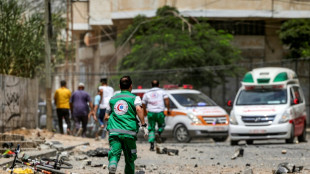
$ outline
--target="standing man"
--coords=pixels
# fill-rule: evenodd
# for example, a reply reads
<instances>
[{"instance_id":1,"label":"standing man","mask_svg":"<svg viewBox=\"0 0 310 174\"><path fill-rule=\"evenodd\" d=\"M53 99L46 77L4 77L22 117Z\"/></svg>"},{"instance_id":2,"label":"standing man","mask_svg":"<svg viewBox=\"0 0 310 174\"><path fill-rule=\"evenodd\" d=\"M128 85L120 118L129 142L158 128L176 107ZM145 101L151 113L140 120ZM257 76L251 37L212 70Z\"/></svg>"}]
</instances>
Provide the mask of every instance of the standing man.
<instances>
[{"instance_id":1,"label":"standing man","mask_svg":"<svg viewBox=\"0 0 310 174\"><path fill-rule=\"evenodd\" d=\"M135 166L134 162L137 157L136 142L137 138L136 136L138 132L139 128L138 121L135 115L138 115L140 121L144 132L144 136L148 136L148 131L146 128L147 125L144 120L144 116L143 112L141 98L131 93L132 87L132 82L130 76L123 76L120 80L120 86L121 92L115 95L110 99L109 104L106 111L105 118L108 122L107 130L109 131L109 138L110 150L108 155L109 163L108 169L110 174L116 173L117 165L119 161L122 151L123 151L125 158L125 169L124 173L129 174L134 174L135 170Z\"/></svg>"},{"instance_id":2,"label":"standing man","mask_svg":"<svg viewBox=\"0 0 310 174\"><path fill-rule=\"evenodd\" d=\"M92 104L90 95L86 92L84 90L84 85L83 83L79 83L78 88L78 90L73 93L70 99L71 112L73 113L73 117L75 122L75 133L78 129L80 133L80 130L82 131L82 136L85 137L86 130L87 126L88 118L92 115L94 116L94 120L96 120L95 114L89 114L88 116L89 110L89 106L91 109L93 108L93 104ZM82 124L82 129L80 129L80 125L81 122ZM93 112L92 110L90 111Z\"/></svg>"},{"instance_id":3,"label":"standing man","mask_svg":"<svg viewBox=\"0 0 310 174\"><path fill-rule=\"evenodd\" d=\"M54 101L56 105L57 111L58 121L60 133L62 134L64 133L63 128L63 118L64 118L67 125L67 133L70 134L71 134L71 130L70 115L69 111L70 107L69 101L71 96L71 92L66 86L66 81L64 80L63 79L60 83L61 87L55 91L54 97Z\"/></svg>"},{"instance_id":4,"label":"standing man","mask_svg":"<svg viewBox=\"0 0 310 174\"><path fill-rule=\"evenodd\" d=\"M102 123L97 133L100 137L103 131L102 139L103 138L105 138L106 131L104 129L106 128L104 128L106 124L104 122L104 118L106 110L109 104L109 101L114 94L114 89L112 87L108 86L108 82L107 84L108 79L107 78L103 78L99 81L101 82L101 86L99 86L99 90L102 90L103 95L102 96L104 97L102 97L100 105L99 120L103 122Z\"/></svg>"},{"instance_id":5,"label":"standing man","mask_svg":"<svg viewBox=\"0 0 310 174\"><path fill-rule=\"evenodd\" d=\"M169 116L170 112L170 108L169 99L167 94L163 89L159 88L159 81L154 79L151 83L152 87L149 91L145 93L142 100L144 112L145 114L147 113L148 122L149 126L148 128L149 134L149 138L148 140L150 144L150 151L154 151L155 130L155 126L157 122L158 126L158 130L156 135L156 139L158 143L161 143L161 139L160 136L164 129L165 125L165 114L164 116L165 105L167 108L167 113ZM146 112L146 108L147 110L149 112Z\"/></svg>"}]
</instances>

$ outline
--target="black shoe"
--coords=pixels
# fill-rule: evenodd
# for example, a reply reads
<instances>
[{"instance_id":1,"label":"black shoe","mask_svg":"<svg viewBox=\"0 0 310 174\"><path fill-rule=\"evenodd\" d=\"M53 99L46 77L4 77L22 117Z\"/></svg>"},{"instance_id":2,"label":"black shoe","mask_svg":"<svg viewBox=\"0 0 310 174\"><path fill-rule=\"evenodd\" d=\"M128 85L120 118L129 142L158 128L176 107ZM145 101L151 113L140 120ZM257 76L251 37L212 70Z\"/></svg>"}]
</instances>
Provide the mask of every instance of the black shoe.
<instances>
[{"instance_id":1,"label":"black shoe","mask_svg":"<svg viewBox=\"0 0 310 174\"><path fill-rule=\"evenodd\" d=\"M150 151L155 151L154 147L154 143L150 143Z\"/></svg>"}]
</instances>

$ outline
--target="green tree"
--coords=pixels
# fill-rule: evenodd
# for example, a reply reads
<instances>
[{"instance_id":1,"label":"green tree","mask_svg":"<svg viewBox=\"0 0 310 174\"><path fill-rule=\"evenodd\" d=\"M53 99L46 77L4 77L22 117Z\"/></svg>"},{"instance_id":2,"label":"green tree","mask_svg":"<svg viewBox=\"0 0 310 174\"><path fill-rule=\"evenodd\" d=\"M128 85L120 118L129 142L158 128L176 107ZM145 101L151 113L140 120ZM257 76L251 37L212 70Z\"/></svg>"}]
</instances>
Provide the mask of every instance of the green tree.
<instances>
[{"instance_id":1,"label":"green tree","mask_svg":"<svg viewBox=\"0 0 310 174\"><path fill-rule=\"evenodd\" d=\"M287 21L282 24L279 33L280 39L282 40L283 44L288 45L290 50L290 54L288 55L290 58L309 57L310 55L310 19L292 19Z\"/></svg>"},{"instance_id":2,"label":"green tree","mask_svg":"<svg viewBox=\"0 0 310 174\"><path fill-rule=\"evenodd\" d=\"M189 73L176 72L168 81L178 83L190 83L199 86L213 86L224 81L226 76L235 73L235 67L223 70L215 70L199 68L197 67L212 66L230 65L241 59L240 51L231 45L232 35L221 31L217 31L211 27L205 19L201 18L196 19L192 18L186 18L180 15L176 8L165 6L158 9L155 17L150 19L143 16L139 16L135 17L132 24L118 37L117 46L129 43L132 51L120 61L119 70L135 71L142 70L174 69L187 68L191 68L193 72ZM193 76L200 78L199 82ZM169 78L167 75L165 78Z\"/></svg>"},{"instance_id":3,"label":"green tree","mask_svg":"<svg viewBox=\"0 0 310 174\"><path fill-rule=\"evenodd\" d=\"M25 17L25 15L23 15L24 9L22 4L18 4L17 0L0 0L0 61L2 62L0 65L0 73L25 77L34 77L36 68L39 64L43 63L42 54L42 50L44 50L43 37L43 33L44 27L40 16L35 14L29 17Z\"/></svg>"},{"instance_id":4,"label":"green tree","mask_svg":"<svg viewBox=\"0 0 310 174\"><path fill-rule=\"evenodd\" d=\"M31 14L24 13L27 8L34 8L29 6L26 1L8 0L0 0L0 61L2 62L0 65L0 73L5 74L32 78L43 73L39 73L44 70L44 15L41 11ZM65 18L61 17L63 13L62 9L58 9L52 14L53 34L52 40L50 42L51 44L53 60L51 66L58 63L63 63L65 55L65 42L59 38L60 33L66 26ZM72 45L70 45L70 53L72 58ZM45 4L38 4L41 6Z\"/></svg>"}]
</instances>

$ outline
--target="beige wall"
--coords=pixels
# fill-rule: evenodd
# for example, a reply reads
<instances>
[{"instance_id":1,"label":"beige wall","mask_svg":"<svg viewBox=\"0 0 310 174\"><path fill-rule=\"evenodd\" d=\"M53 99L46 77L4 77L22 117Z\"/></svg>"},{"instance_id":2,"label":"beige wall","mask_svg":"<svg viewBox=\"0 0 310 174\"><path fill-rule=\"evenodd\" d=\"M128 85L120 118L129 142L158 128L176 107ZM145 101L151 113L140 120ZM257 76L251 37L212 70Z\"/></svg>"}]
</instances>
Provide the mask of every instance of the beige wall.
<instances>
[{"instance_id":1,"label":"beige wall","mask_svg":"<svg viewBox=\"0 0 310 174\"><path fill-rule=\"evenodd\" d=\"M309 6L310 2L291 0L280 1L274 0L275 1L269 0L210 0L113 0L111 2L112 10L113 12L122 11L132 11L151 10L155 10L159 7L166 5L170 5L175 6L180 10L197 10L201 9L218 10L272 10L272 6L276 10L310 10Z\"/></svg>"},{"instance_id":2,"label":"beige wall","mask_svg":"<svg viewBox=\"0 0 310 174\"><path fill-rule=\"evenodd\" d=\"M90 1L89 2L89 6L90 24L93 25L112 25L111 16L111 2L106 0L92 0Z\"/></svg>"},{"instance_id":3,"label":"beige wall","mask_svg":"<svg viewBox=\"0 0 310 174\"><path fill-rule=\"evenodd\" d=\"M88 30L89 28L89 23L88 25L89 20L88 9L88 5L89 5L87 1L76 1L72 3L73 21L73 29L76 30Z\"/></svg>"},{"instance_id":4,"label":"beige wall","mask_svg":"<svg viewBox=\"0 0 310 174\"><path fill-rule=\"evenodd\" d=\"M266 26L276 26L274 27L266 27L265 30L265 44L266 42L265 51L265 60L266 62L271 61L277 61L282 59L284 54L284 50L281 41L278 36L278 31L281 24L281 22L279 21L266 21ZM277 26L279 27L276 27Z\"/></svg>"},{"instance_id":5,"label":"beige wall","mask_svg":"<svg viewBox=\"0 0 310 174\"><path fill-rule=\"evenodd\" d=\"M0 132L11 131L11 130L23 127L28 128L35 128L38 124L38 81L35 79L31 79L12 76L4 75L0 75L0 103L1 107L0 114Z\"/></svg>"}]
</instances>

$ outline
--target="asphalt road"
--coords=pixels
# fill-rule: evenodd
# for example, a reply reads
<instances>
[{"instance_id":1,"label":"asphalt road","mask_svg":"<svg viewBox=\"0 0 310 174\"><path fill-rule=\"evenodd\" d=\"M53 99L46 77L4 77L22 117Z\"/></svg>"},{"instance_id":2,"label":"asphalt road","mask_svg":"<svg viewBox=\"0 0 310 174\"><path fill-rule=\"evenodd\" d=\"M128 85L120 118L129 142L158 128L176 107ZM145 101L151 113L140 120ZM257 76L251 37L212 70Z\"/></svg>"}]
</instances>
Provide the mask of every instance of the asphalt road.
<instances>
[{"instance_id":1,"label":"asphalt road","mask_svg":"<svg viewBox=\"0 0 310 174\"><path fill-rule=\"evenodd\" d=\"M136 171L142 170L146 173L172 174L177 173L197 173L206 174L223 173L231 174L238 173L243 174L248 168L252 169L253 173L272 173L272 171L277 169L278 164L285 162L287 162L296 166L302 166L304 167L301 173L310 173L310 141L303 143L285 144L285 140L254 141L254 145L247 145L241 141L238 146L230 146L229 140L222 143L216 143L210 139L194 139L191 143L183 144L177 143L172 140L168 140L168 141L159 145L162 147L166 147L169 149L175 149L179 150L179 154L176 156L172 156L165 154L159 154L149 151L149 144L145 141L137 141L138 158L135 163L136 165ZM83 156L82 152L76 149L73 155L70 156L70 161L75 167L69 172L78 173L108 173L107 168L101 167L93 167L86 165L86 160L77 160L74 158ZM92 164L101 164L104 166L108 166L108 161L107 157L95 157L89 158L86 159L92 161ZM238 148L244 148L244 155L235 159L231 159L235 152ZM124 173L124 157L122 156L116 173ZM283 151L287 151L284 155Z\"/></svg>"}]
</instances>

